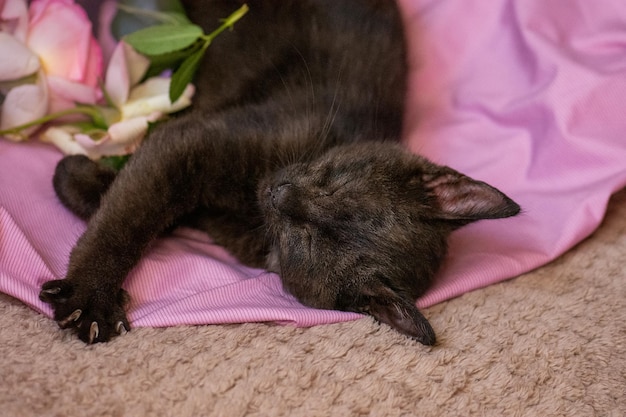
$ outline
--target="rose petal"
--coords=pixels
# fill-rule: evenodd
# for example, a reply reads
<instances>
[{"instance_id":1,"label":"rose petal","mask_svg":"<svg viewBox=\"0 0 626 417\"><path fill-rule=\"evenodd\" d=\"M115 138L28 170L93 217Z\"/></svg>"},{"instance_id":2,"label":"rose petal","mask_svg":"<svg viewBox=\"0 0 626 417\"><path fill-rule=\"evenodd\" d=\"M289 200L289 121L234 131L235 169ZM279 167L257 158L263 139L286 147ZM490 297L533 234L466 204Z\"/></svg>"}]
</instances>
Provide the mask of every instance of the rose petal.
<instances>
[{"instance_id":1,"label":"rose petal","mask_svg":"<svg viewBox=\"0 0 626 417\"><path fill-rule=\"evenodd\" d=\"M105 89L111 100L119 109L128 99L130 88L142 78L150 65L150 61L145 57L139 54L131 47L124 42L119 42L113 53L107 69L105 81Z\"/></svg>"},{"instance_id":2,"label":"rose petal","mask_svg":"<svg viewBox=\"0 0 626 417\"><path fill-rule=\"evenodd\" d=\"M113 52L117 46L118 42L113 35L111 31L111 24L117 13L117 0L104 0L101 4L99 12L97 28L98 28L97 38L102 50L104 62L110 62L111 57Z\"/></svg>"},{"instance_id":3,"label":"rose petal","mask_svg":"<svg viewBox=\"0 0 626 417\"><path fill-rule=\"evenodd\" d=\"M130 95L129 100L135 100L147 98L162 95L167 95L168 93L171 80L170 78L162 77L151 77L133 89Z\"/></svg>"},{"instance_id":4,"label":"rose petal","mask_svg":"<svg viewBox=\"0 0 626 417\"><path fill-rule=\"evenodd\" d=\"M34 73L39 70L40 66L38 57L31 52L24 44L9 34L4 32L0 32L0 56L5 57L10 57L10 59L0 59L0 81L16 80L20 78L25 77Z\"/></svg>"},{"instance_id":5,"label":"rose petal","mask_svg":"<svg viewBox=\"0 0 626 417\"><path fill-rule=\"evenodd\" d=\"M90 136L84 133L76 133L74 136L74 140L78 143L89 153L93 155L98 154L97 148L104 144L110 140L109 134L105 132L103 136L99 137L97 141Z\"/></svg>"},{"instance_id":6,"label":"rose petal","mask_svg":"<svg viewBox=\"0 0 626 417\"><path fill-rule=\"evenodd\" d=\"M65 78L77 82L89 81L91 86L95 87L95 81L101 74L101 50L92 40L92 25L85 12L81 7L68 0L35 0L31 5L31 18L27 38L27 46L38 55L47 74ZM86 73L88 68L93 69L89 63L92 59L100 62L95 75Z\"/></svg>"},{"instance_id":7,"label":"rose petal","mask_svg":"<svg viewBox=\"0 0 626 417\"><path fill-rule=\"evenodd\" d=\"M0 117L0 129L3 130L18 126L32 121L42 117L47 113L48 105L48 90L44 78L40 75L36 84L26 84L18 86L10 90L3 101Z\"/></svg>"},{"instance_id":8,"label":"rose petal","mask_svg":"<svg viewBox=\"0 0 626 417\"><path fill-rule=\"evenodd\" d=\"M90 159L98 159L104 156L110 156L125 155L133 152L137 148L130 145L117 143L113 142L108 134L101 138L95 141L89 136L85 134L76 134L74 137L77 143L81 145L86 151Z\"/></svg>"},{"instance_id":9,"label":"rose petal","mask_svg":"<svg viewBox=\"0 0 626 417\"><path fill-rule=\"evenodd\" d=\"M7 32L20 41L25 43L28 24L28 12L26 2L22 0L7 0L3 1L0 1L0 21L2 21L3 31Z\"/></svg>"},{"instance_id":10,"label":"rose petal","mask_svg":"<svg viewBox=\"0 0 626 417\"><path fill-rule=\"evenodd\" d=\"M104 88L109 98L114 105L119 108L128 98L130 87L130 79L126 64L123 42L120 42L113 52L106 71Z\"/></svg>"},{"instance_id":11,"label":"rose petal","mask_svg":"<svg viewBox=\"0 0 626 417\"><path fill-rule=\"evenodd\" d=\"M112 142L128 146L142 140L146 134L149 126L147 117L137 117L130 119L121 121L109 127L108 132L111 138Z\"/></svg>"},{"instance_id":12,"label":"rose petal","mask_svg":"<svg viewBox=\"0 0 626 417\"><path fill-rule=\"evenodd\" d=\"M142 55L129 45L124 42L122 42L124 46L124 51L126 56L126 60L130 77L130 85L134 87L144 76L150 66L150 61L146 56Z\"/></svg>"},{"instance_id":13,"label":"rose petal","mask_svg":"<svg viewBox=\"0 0 626 417\"><path fill-rule=\"evenodd\" d=\"M190 105L195 89L191 84L188 85L180 98L173 104L170 102L169 95L170 78L153 77L131 90L130 96L128 102L122 106L122 113L124 119L145 115L153 112L172 113L180 110Z\"/></svg>"},{"instance_id":14,"label":"rose petal","mask_svg":"<svg viewBox=\"0 0 626 417\"><path fill-rule=\"evenodd\" d=\"M52 76L48 76L47 80L50 91L50 113L67 109L73 107L78 103L85 104L95 104L98 98L98 91L91 87L77 82L70 81L61 77Z\"/></svg>"},{"instance_id":15,"label":"rose petal","mask_svg":"<svg viewBox=\"0 0 626 417\"><path fill-rule=\"evenodd\" d=\"M103 59L101 49L98 43L95 38L91 37L90 42L89 54L86 65L85 70L84 76L82 82L83 83L90 86L98 86L102 76L103 68Z\"/></svg>"},{"instance_id":16,"label":"rose petal","mask_svg":"<svg viewBox=\"0 0 626 417\"><path fill-rule=\"evenodd\" d=\"M45 142L52 143L66 155L72 155L79 154L88 155L87 150L80 145L74 138L74 134L79 130L70 126L65 126L63 127L51 127L47 129L40 135L40 139Z\"/></svg>"},{"instance_id":17,"label":"rose petal","mask_svg":"<svg viewBox=\"0 0 626 417\"><path fill-rule=\"evenodd\" d=\"M154 113L145 117L139 117L119 122L112 125L107 131L105 135L95 140L87 134L77 133L72 137L85 151L88 156L93 159L97 159L103 156L120 155L126 155L132 153L136 150L147 133L149 127L148 122L154 122L163 115L159 113Z\"/></svg>"}]
</instances>

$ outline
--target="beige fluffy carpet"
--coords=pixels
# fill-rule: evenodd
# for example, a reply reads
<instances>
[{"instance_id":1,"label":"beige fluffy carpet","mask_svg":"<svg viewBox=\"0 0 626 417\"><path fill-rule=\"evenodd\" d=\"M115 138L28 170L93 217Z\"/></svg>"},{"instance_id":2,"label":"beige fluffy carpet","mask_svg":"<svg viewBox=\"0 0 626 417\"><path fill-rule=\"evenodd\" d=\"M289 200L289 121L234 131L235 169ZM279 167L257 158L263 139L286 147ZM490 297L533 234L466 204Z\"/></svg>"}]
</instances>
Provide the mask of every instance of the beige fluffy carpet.
<instances>
[{"instance_id":1,"label":"beige fluffy carpet","mask_svg":"<svg viewBox=\"0 0 626 417\"><path fill-rule=\"evenodd\" d=\"M518 278L467 294L424 311L438 333L439 344L432 348L423 347L366 318L353 322L303 329L264 324L138 329L105 345L87 346L17 301L0 294L0 415L8 416L421 416L626 416L626 210L626 191L622 191L612 199L604 224L594 235L553 263Z\"/></svg>"}]
</instances>

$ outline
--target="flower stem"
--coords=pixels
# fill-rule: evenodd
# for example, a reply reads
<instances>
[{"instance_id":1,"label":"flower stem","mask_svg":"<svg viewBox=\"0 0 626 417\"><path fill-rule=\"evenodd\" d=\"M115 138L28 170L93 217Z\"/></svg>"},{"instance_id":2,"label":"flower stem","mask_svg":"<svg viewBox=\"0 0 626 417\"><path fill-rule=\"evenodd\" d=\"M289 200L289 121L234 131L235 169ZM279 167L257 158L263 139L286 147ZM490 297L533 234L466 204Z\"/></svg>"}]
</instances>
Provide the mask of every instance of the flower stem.
<instances>
[{"instance_id":1,"label":"flower stem","mask_svg":"<svg viewBox=\"0 0 626 417\"><path fill-rule=\"evenodd\" d=\"M226 18L221 20L222 22L221 26L212 32L208 34L201 36L206 41L207 45L211 43L217 36L227 29L232 28L236 22L240 20L249 10L248 4L244 4L244 5L230 15Z\"/></svg>"},{"instance_id":2,"label":"flower stem","mask_svg":"<svg viewBox=\"0 0 626 417\"><path fill-rule=\"evenodd\" d=\"M83 114L88 116L98 125L106 125L100 112L95 108L91 106L76 106L76 107L61 111L49 114L40 118L31 121L24 124L3 130L0 130L0 135L19 134L21 130L46 123L59 118L76 114Z\"/></svg>"}]
</instances>

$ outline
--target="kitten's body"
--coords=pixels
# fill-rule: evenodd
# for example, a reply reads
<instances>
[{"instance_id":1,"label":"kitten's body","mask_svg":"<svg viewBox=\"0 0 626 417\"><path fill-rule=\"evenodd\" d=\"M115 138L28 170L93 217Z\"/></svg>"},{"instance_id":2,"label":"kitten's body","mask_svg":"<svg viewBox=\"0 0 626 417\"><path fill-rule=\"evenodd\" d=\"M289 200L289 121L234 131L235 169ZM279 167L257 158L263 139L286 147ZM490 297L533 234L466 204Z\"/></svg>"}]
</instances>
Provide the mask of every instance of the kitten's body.
<instances>
[{"instance_id":1,"label":"kitten's body","mask_svg":"<svg viewBox=\"0 0 626 417\"><path fill-rule=\"evenodd\" d=\"M54 187L65 205L91 222L72 252L66 279L44 283L41 297L54 305L56 321L63 327L73 326L86 342L105 341L129 327L124 314L125 292L120 288L126 276L155 237L177 224L185 223L203 229L245 263L279 272L285 288L308 306L368 313L423 343L434 344L433 329L415 307L414 300L426 290L445 253L447 235L457 227L482 218L499 218L516 214L520 208L498 190L410 154L398 147L402 124L406 70L404 43L399 14L392 0L249 0L250 12L232 32L221 35L210 48L197 80L198 93L192 110L160 126L142 146L119 175L81 157L66 157L57 168ZM189 1L187 14L208 30L242 3L237 1Z\"/></svg>"}]
</instances>

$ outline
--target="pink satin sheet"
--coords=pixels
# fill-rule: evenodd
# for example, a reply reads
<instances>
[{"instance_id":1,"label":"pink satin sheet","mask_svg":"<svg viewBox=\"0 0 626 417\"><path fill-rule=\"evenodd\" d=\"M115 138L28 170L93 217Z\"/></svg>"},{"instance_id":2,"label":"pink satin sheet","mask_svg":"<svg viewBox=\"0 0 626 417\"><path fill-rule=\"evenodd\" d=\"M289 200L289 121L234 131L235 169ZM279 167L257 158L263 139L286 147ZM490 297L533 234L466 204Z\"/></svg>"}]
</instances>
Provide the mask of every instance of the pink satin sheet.
<instances>
[{"instance_id":1,"label":"pink satin sheet","mask_svg":"<svg viewBox=\"0 0 626 417\"><path fill-rule=\"evenodd\" d=\"M496 186L523 206L523 214L511 219L478 222L453 234L448 257L431 290L417 302L423 308L496 282L509 279L551 261L593 232L602 220L610 195L626 184L626 2L619 0L593 2L586 0L528 0L489 2L481 0L401 0L409 42L411 69L405 141L410 150ZM184 228L158 242L131 274L124 285L133 297L128 316L133 326L151 326L268 321L307 326L356 319L357 314L309 309L284 292L276 275L240 265L201 233ZM16 144L0 139L0 291L12 295L43 314L51 315L51 309L37 298L41 283L64 276L71 248L86 226L61 206L51 187L52 170L61 156L55 149L40 143Z\"/></svg>"}]
</instances>

